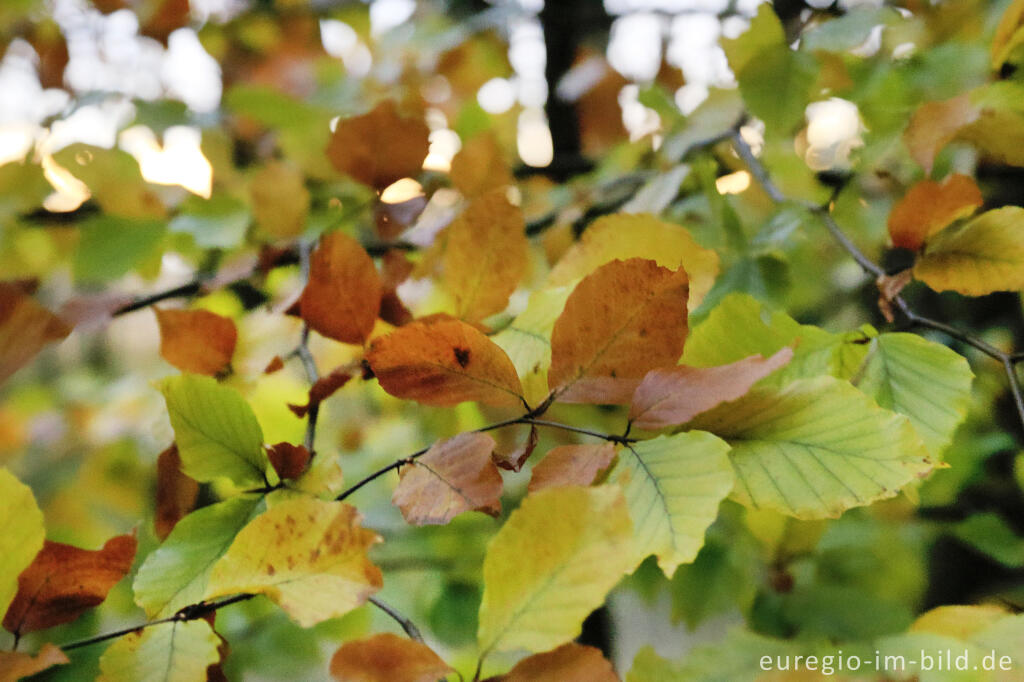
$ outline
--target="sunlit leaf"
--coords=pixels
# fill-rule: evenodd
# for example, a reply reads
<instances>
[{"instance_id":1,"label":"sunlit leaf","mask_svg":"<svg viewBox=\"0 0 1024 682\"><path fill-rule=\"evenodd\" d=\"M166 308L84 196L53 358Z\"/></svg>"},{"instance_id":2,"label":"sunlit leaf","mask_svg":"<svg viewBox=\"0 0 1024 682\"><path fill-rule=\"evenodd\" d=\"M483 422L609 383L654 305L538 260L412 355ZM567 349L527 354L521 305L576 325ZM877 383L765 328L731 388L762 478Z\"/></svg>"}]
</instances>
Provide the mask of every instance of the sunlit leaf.
<instances>
[{"instance_id":1,"label":"sunlit leaf","mask_svg":"<svg viewBox=\"0 0 1024 682\"><path fill-rule=\"evenodd\" d=\"M0 652L0 682L11 682L34 675L53 666L70 663L67 657L57 646L46 642L35 656L21 652L7 651Z\"/></svg>"},{"instance_id":2,"label":"sunlit leaf","mask_svg":"<svg viewBox=\"0 0 1024 682\"><path fill-rule=\"evenodd\" d=\"M206 679L206 669L220 659L218 648L220 640L206 621L201 619L184 622L164 623L131 633L115 641L100 658L101 675L96 682L196 682Z\"/></svg>"},{"instance_id":3,"label":"sunlit leaf","mask_svg":"<svg viewBox=\"0 0 1024 682\"><path fill-rule=\"evenodd\" d=\"M336 231L324 236L311 256L309 280L302 294L299 304L301 315L311 328L327 337L347 343L362 344L370 334L380 310L381 298L381 281L372 260L360 244L353 238L344 233Z\"/></svg>"},{"instance_id":4,"label":"sunlit leaf","mask_svg":"<svg viewBox=\"0 0 1024 682\"><path fill-rule=\"evenodd\" d=\"M489 682L618 682L619 678L615 673L613 666L602 654L599 649L574 643L569 643L547 652L532 655L522 660L506 674L493 679Z\"/></svg>"},{"instance_id":5,"label":"sunlit leaf","mask_svg":"<svg viewBox=\"0 0 1024 682\"><path fill-rule=\"evenodd\" d=\"M327 149L327 155L336 169L363 183L380 191L401 178L418 175L429 148L428 136L430 131L422 121L400 117L393 101L387 100L378 104L376 108L364 115L343 119L338 122Z\"/></svg>"},{"instance_id":6,"label":"sunlit leaf","mask_svg":"<svg viewBox=\"0 0 1024 682\"><path fill-rule=\"evenodd\" d=\"M59 318L36 302L23 288L12 282L0 282L0 384L28 362L47 344L63 339L71 332L71 328Z\"/></svg>"},{"instance_id":7,"label":"sunlit leaf","mask_svg":"<svg viewBox=\"0 0 1024 682\"><path fill-rule=\"evenodd\" d=\"M423 643L389 633L382 633L363 639L346 642L335 653L331 660L330 671L333 679L343 682L435 682L454 671L436 653Z\"/></svg>"},{"instance_id":8,"label":"sunlit leaf","mask_svg":"<svg viewBox=\"0 0 1024 682\"><path fill-rule=\"evenodd\" d=\"M983 204L983 197L974 180L968 176L954 173L941 184L926 179L916 183L892 209L888 222L889 233L894 246L915 250L919 249L929 237L959 219L969 216Z\"/></svg>"},{"instance_id":9,"label":"sunlit leaf","mask_svg":"<svg viewBox=\"0 0 1024 682\"><path fill-rule=\"evenodd\" d=\"M608 469L615 457L615 448L610 442L599 445L566 445L553 448L532 470L528 491L532 493L548 488L571 486L588 486L594 483L600 474Z\"/></svg>"},{"instance_id":10,"label":"sunlit leaf","mask_svg":"<svg viewBox=\"0 0 1024 682\"><path fill-rule=\"evenodd\" d=\"M154 307L161 334L161 355L171 364L182 371L215 376L225 371L230 365L237 341L237 330L233 321L227 318L203 309L191 310L162 309Z\"/></svg>"},{"instance_id":11,"label":"sunlit leaf","mask_svg":"<svg viewBox=\"0 0 1024 682\"><path fill-rule=\"evenodd\" d=\"M0 526L4 529L0 536L0 612L6 612L18 589L18 576L33 560L44 544L45 533L43 516L37 505L31 489L22 483L5 468L0 468Z\"/></svg>"}]
</instances>

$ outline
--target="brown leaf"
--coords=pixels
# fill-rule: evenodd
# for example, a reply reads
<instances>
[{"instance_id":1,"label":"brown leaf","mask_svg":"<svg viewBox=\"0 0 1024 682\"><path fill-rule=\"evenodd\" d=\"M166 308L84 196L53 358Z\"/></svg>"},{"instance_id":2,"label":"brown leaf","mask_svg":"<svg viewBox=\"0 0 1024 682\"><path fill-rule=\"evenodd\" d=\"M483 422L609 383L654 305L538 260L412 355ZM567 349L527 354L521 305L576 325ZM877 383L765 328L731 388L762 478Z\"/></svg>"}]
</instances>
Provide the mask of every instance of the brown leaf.
<instances>
[{"instance_id":1,"label":"brown leaf","mask_svg":"<svg viewBox=\"0 0 1024 682\"><path fill-rule=\"evenodd\" d=\"M40 305L27 293L23 282L0 282L0 384L28 362L47 344L64 338L71 332L71 328L62 320Z\"/></svg>"},{"instance_id":2,"label":"brown leaf","mask_svg":"<svg viewBox=\"0 0 1024 682\"><path fill-rule=\"evenodd\" d=\"M969 93L965 93L948 100L929 102L918 108L912 116L909 124L904 133L904 141L912 157L930 174L933 167L935 158L942 149L956 137L961 128L977 120L981 112L971 102Z\"/></svg>"},{"instance_id":3,"label":"brown leaf","mask_svg":"<svg viewBox=\"0 0 1024 682\"><path fill-rule=\"evenodd\" d=\"M309 390L307 405L301 405L288 404L289 409L300 418L304 418L310 410L331 396L351 379L354 368L353 364L346 364L335 369L329 374L318 379Z\"/></svg>"},{"instance_id":4,"label":"brown leaf","mask_svg":"<svg viewBox=\"0 0 1024 682\"><path fill-rule=\"evenodd\" d=\"M515 183L494 133L489 131L469 140L455 156L451 163L450 177L454 186L467 198L475 198L495 189L503 189Z\"/></svg>"},{"instance_id":5,"label":"brown leaf","mask_svg":"<svg viewBox=\"0 0 1024 682\"><path fill-rule=\"evenodd\" d=\"M422 121L403 118L398 115L394 102L389 100L381 103L369 113L339 121L329 143L326 153L332 163L337 170L370 187L381 190L400 179L418 175L429 150L429 129Z\"/></svg>"},{"instance_id":6,"label":"brown leaf","mask_svg":"<svg viewBox=\"0 0 1024 682\"><path fill-rule=\"evenodd\" d=\"M309 281L302 294L300 301L301 315L310 327L325 336L342 342L362 345L371 333L380 309L381 295L381 282L373 261L359 242L345 233L336 231L322 237L319 245L311 255Z\"/></svg>"},{"instance_id":7,"label":"brown leaf","mask_svg":"<svg viewBox=\"0 0 1024 682\"><path fill-rule=\"evenodd\" d=\"M111 588L125 576L131 568L137 547L135 535L122 535L109 539L101 550L91 551L60 543L46 541L43 548L28 567L18 577L18 591L3 620L3 627L13 633L23 634L73 621L85 611L103 602Z\"/></svg>"},{"instance_id":8,"label":"brown leaf","mask_svg":"<svg viewBox=\"0 0 1024 682\"><path fill-rule=\"evenodd\" d=\"M497 466L503 469L515 472L520 471L523 465L531 455L538 443L539 435L536 426L531 425L527 439L517 447L510 451L506 452L494 452L493 459Z\"/></svg>"},{"instance_id":9,"label":"brown leaf","mask_svg":"<svg viewBox=\"0 0 1024 682\"><path fill-rule=\"evenodd\" d=\"M656 430L686 423L696 416L724 402L735 400L746 394L755 383L789 363L793 355L793 349L785 346L767 359L759 354L726 365L704 368L682 366L655 369L647 374L635 392L629 417L634 426L647 430Z\"/></svg>"},{"instance_id":10,"label":"brown leaf","mask_svg":"<svg viewBox=\"0 0 1024 682\"><path fill-rule=\"evenodd\" d=\"M290 444L285 442L270 446L267 450L268 457L280 479L297 479L307 468L311 459L311 453L303 446Z\"/></svg>"},{"instance_id":11,"label":"brown leaf","mask_svg":"<svg viewBox=\"0 0 1024 682\"><path fill-rule=\"evenodd\" d=\"M892 323L896 320L893 308L893 303L902 290L913 280L913 270L908 268L892 276L886 275L879 276L876 280L876 285L879 291L878 306L887 322Z\"/></svg>"},{"instance_id":12,"label":"brown leaf","mask_svg":"<svg viewBox=\"0 0 1024 682\"><path fill-rule=\"evenodd\" d=\"M969 216L984 202L980 189L971 177L955 173L941 183L925 180L916 183L894 207L889 215L888 228L894 246L914 250L920 249L928 238L956 220Z\"/></svg>"},{"instance_id":13,"label":"brown leaf","mask_svg":"<svg viewBox=\"0 0 1024 682\"><path fill-rule=\"evenodd\" d=\"M473 326L459 320L439 320L429 323L415 322L400 328L388 335L374 340L366 359L385 391L399 398L415 400L427 405L448 406L471 400L498 406L510 406L521 402L522 388L514 366L504 351Z\"/></svg>"},{"instance_id":14,"label":"brown leaf","mask_svg":"<svg viewBox=\"0 0 1024 682\"><path fill-rule=\"evenodd\" d=\"M594 483L602 472L606 471L615 457L615 448L610 442L598 445L571 445L559 446L551 450L533 469L528 489L530 493L547 488L575 485L588 486Z\"/></svg>"},{"instance_id":15,"label":"brown leaf","mask_svg":"<svg viewBox=\"0 0 1024 682\"><path fill-rule=\"evenodd\" d=\"M568 643L550 651L530 656L522 660L507 674L497 678L497 682L618 682L620 678L616 674L610 662L604 658L600 650L593 647L572 643Z\"/></svg>"},{"instance_id":16,"label":"brown leaf","mask_svg":"<svg viewBox=\"0 0 1024 682\"><path fill-rule=\"evenodd\" d=\"M684 269L672 271L646 259L635 258L605 264L586 277L576 286L554 326L551 339L552 361L548 376L549 386L562 402L607 403L626 403L648 370L674 365L681 354L688 330L687 321L688 280Z\"/></svg>"},{"instance_id":17,"label":"brown leaf","mask_svg":"<svg viewBox=\"0 0 1024 682\"><path fill-rule=\"evenodd\" d=\"M453 672L452 668L425 644L389 633L382 633L360 640L346 642L335 652L330 665L330 674L340 682L435 682Z\"/></svg>"},{"instance_id":18,"label":"brown leaf","mask_svg":"<svg viewBox=\"0 0 1024 682\"><path fill-rule=\"evenodd\" d=\"M144 21L141 34L157 39L166 46L168 37L173 31L188 25L191 17L189 0L161 0L157 5L156 10Z\"/></svg>"},{"instance_id":19,"label":"brown leaf","mask_svg":"<svg viewBox=\"0 0 1024 682\"><path fill-rule=\"evenodd\" d=\"M443 285L455 300L458 317L470 322L477 322L506 308L510 294L515 290L526 270L528 259L528 245L522 211L508 201L504 189L497 189L478 198L447 228L447 239L442 264L444 270Z\"/></svg>"},{"instance_id":20,"label":"brown leaf","mask_svg":"<svg viewBox=\"0 0 1024 682\"><path fill-rule=\"evenodd\" d=\"M193 509L198 496L199 483L182 472L180 458L176 445L174 443L157 457L157 485L155 519L154 524L157 537L162 540L166 538L179 520Z\"/></svg>"},{"instance_id":21,"label":"brown leaf","mask_svg":"<svg viewBox=\"0 0 1024 682\"><path fill-rule=\"evenodd\" d=\"M51 643L46 643L35 656L19 652L0 652L0 682L14 682L45 670L55 665L65 664L69 663L69 659L58 647Z\"/></svg>"},{"instance_id":22,"label":"brown leaf","mask_svg":"<svg viewBox=\"0 0 1024 682\"><path fill-rule=\"evenodd\" d=\"M229 368L237 342L237 331L234 322L230 319L202 309L192 310L161 309L154 307L161 334L161 355L169 363L182 371L214 376L220 375Z\"/></svg>"},{"instance_id":23,"label":"brown leaf","mask_svg":"<svg viewBox=\"0 0 1024 682\"><path fill-rule=\"evenodd\" d=\"M401 251L392 249L386 252L381 260L382 297L379 318L395 326L402 326L412 321L413 317L400 298L397 293L397 287L408 278L415 267Z\"/></svg>"},{"instance_id":24,"label":"brown leaf","mask_svg":"<svg viewBox=\"0 0 1024 682\"><path fill-rule=\"evenodd\" d=\"M284 361L279 355L275 355L267 365L264 370L264 374L270 374L275 373L280 370L284 368Z\"/></svg>"},{"instance_id":25,"label":"brown leaf","mask_svg":"<svg viewBox=\"0 0 1024 682\"><path fill-rule=\"evenodd\" d=\"M502 478L492 459L495 443L491 437L482 433L470 432L436 442L427 452L401 471L400 481L392 497L392 503L399 507L406 521L414 525L440 525L448 523L454 517L466 511L479 511L495 516L501 512L500 497L502 490Z\"/></svg>"}]
</instances>

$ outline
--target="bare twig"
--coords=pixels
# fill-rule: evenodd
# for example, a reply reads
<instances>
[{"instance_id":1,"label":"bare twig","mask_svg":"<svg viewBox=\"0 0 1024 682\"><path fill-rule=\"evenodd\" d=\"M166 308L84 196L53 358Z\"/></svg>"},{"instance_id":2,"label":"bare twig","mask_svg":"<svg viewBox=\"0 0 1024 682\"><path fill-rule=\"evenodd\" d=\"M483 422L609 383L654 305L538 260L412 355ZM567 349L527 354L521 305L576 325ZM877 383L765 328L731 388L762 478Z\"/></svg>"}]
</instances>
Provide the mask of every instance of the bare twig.
<instances>
[{"instance_id":1,"label":"bare twig","mask_svg":"<svg viewBox=\"0 0 1024 682\"><path fill-rule=\"evenodd\" d=\"M421 633L417 626L409 619L382 600L376 597L370 597L368 601L396 621L405 631L409 638L422 643L424 641Z\"/></svg>"}]
</instances>

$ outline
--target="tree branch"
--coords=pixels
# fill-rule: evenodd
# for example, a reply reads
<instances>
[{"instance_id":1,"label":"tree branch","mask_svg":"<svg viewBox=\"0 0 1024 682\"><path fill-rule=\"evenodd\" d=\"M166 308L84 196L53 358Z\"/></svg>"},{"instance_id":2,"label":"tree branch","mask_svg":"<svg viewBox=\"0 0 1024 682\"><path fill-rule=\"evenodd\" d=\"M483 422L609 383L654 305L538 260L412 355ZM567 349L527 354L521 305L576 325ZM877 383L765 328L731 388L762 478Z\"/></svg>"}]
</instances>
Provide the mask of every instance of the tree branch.
<instances>
[{"instance_id":1,"label":"tree branch","mask_svg":"<svg viewBox=\"0 0 1024 682\"><path fill-rule=\"evenodd\" d=\"M370 597L368 601L381 610L397 622L403 629L409 638L422 643L424 641L421 633L417 626L409 619L382 600L375 597Z\"/></svg>"}]
</instances>

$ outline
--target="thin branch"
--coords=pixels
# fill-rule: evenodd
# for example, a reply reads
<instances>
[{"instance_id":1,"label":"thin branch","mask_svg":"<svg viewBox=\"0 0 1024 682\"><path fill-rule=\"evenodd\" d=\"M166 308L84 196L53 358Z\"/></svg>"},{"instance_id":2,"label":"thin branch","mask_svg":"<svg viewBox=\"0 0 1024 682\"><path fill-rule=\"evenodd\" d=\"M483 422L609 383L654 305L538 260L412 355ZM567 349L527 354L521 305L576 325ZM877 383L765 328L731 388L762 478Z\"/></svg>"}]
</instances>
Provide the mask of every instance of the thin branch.
<instances>
[{"instance_id":1,"label":"thin branch","mask_svg":"<svg viewBox=\"0 0 1024 682\"><path fill-rule=\"evenodd\" d=\"M395 609L379 598L371 597L367 600L397 622L407 634L409 638L422 643L424 641L420 631L414 623Z\"/></svg>"},{"instance_id":2,"label":"thin branch","mask_svg":"<svg viewBox=\"0 0 1024 682\"><path fill-rule=\"evenodd\" d=\"M557 422L524 417L516 421L519 423L537 426L555 428L585 435L605 440L610 442L623 444L635 442L638 439L630 438L625 435L621 435L608 434Z\"/></svg>"},{"instance_id":3,"label":"thin branch","mask_svg":"<svg viewBox=\"0 0 1024 682\"><path fill-rule=\"evenodd\" d=\"M309 324L304 321L299 345L295 351L302 363L311 386L316 384L319 379L319 374L314 360L308 346L310 331ZM314 444L320 405L318 401L314 401L311 397L307 414L307 421L304 442L305 447L312 456L315 452ZM302 244L300 248L300 259L303 281L308 283L310 268L310 256L313 244Z\"/></svg>"},{"instance_id":4,"label":"thin branch","mask_svg":"<svg viewBox=\"0 0 1024 682\"><path fill-rule=\"evenodd\" d=\"M190 297L198 295L202 290L204 280L196 279L188 283L168 290L140 298L132 302L120 307L113 312L112 316L116 317L146 308L162 301L177 298Z\"/></svg>"}]
</instances>

